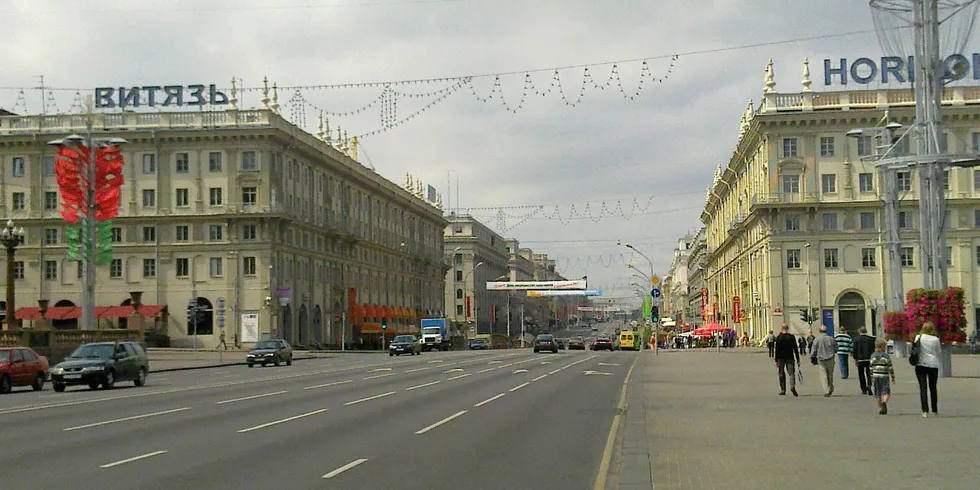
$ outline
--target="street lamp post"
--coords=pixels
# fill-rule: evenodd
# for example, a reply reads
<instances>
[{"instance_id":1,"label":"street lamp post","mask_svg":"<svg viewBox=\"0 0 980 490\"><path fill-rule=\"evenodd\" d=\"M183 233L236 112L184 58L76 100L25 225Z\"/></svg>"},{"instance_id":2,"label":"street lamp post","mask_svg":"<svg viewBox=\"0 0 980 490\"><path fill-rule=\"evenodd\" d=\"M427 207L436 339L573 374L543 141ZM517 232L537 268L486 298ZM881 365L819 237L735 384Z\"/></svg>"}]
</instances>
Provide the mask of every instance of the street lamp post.
<instances>
[{"instance_id":1,"label":"street lamp post","mask_svg":"<svg viewBox=\"0 0 980 490\"><path fill-rule=\"evenodd\" d=\"M21 243L25 235L24 227L15 227L12 219L9 219L0 234L0 240L5 248L7 253L6 298L5 310L6 320L6 330L14 329L18 326L15 316L15 272L14 265L17 246Z\"/></svg>"},{"instance_id":2,"label":"street lamp post","mask_svg":"<svg viewBox=\"0 0 980 490\"><path fill-rule=\"evenodd\" d=\"M472 289L473 293L473 299L472 303L474 316L475 319L474 322L476 326L476 333L479 334L479 322L477 304L476 292L476 288L475 283ZM476 270L484 264L484 262L480 261L464 276L463 282L464 288L469 280L469 276L473 274Z\"/></svg>"}]
</instances>

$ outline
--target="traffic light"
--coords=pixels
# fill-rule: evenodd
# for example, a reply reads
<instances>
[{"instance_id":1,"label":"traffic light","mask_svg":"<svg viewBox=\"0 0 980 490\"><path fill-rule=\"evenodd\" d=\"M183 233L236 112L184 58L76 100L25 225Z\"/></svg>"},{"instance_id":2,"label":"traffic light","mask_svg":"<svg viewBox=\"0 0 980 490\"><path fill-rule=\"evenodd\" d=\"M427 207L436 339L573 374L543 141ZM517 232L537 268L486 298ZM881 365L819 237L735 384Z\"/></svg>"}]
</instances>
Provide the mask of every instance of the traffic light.
<instances>
[{"instance_id":1,"label":"traffic light","mask_svg":"<svg viewBox=\"0 0 980 490\"><path fill-rule=\"evenodd\" d=\"M651 306L651 321L655 323L659 322L660 318L659 313L659 307L657 306Z\"/></svg>"},{"instance_id":2,"label":"traffic light","mask_svg":"<svg viewBox=\"0 0 980 490\"><path fill-rule=\"evenodd\" d=\"M381 326L382 330L386 330L387 328L387 318L382 318L382 324Z\"/></svg>"},{"instance_id":3,"label":"traffic light","mask_svg":"<svg viewBox=\"0 0 980 490\"><path fill-rule=\"evenodd\" d=\"M812 323L812 318L810 315L809 309L803 308L804 309L800 309L800 316L801 320L805 323Z\"/></svg>"}]
</instances>

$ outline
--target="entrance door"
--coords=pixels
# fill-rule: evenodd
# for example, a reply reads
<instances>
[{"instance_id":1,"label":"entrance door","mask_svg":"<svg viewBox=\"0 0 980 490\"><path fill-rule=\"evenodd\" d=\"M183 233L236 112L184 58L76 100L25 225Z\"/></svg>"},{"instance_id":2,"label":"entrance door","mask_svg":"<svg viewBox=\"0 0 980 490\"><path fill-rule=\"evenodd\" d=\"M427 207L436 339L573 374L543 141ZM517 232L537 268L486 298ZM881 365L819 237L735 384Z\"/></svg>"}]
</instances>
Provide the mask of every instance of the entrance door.
<instances>
[{"instance_id":1,"label":"entrance door","mask_svg":"<svg viewBox=\"0 0 980 490\"><path fill-rule=\"evenodd\" d=\"M866 308L864 300L862 296L855 292L850 292L843 295L838 302L839 322L842 329L846 329L847 333L851 335L855 335L860 327L866 327ZM871 335L875 335L872 331Z\"/></svg>"}]
</instances>

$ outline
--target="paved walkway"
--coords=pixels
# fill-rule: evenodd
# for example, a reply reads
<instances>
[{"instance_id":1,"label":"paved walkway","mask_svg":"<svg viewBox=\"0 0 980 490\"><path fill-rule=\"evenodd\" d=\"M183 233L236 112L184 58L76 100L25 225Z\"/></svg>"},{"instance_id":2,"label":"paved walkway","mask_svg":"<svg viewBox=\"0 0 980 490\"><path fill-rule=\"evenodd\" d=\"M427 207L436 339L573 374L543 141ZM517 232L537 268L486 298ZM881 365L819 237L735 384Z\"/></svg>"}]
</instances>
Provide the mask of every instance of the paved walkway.
<instances>
[{"instance_id":1,"label":"paved walkway","mask_svg":"<svg viewBox=\"0 0 980 490\"><path fill-rule=\"evenodd\" d=\"M634 489L768 489L907 488L980 489L980 356L953 356L954 378L939 378L939 418L922 420L913 368L903 359L896 359L897 378L887 416L878 415L874 399L860 393L858 378L835 379L835 395L823 398L816 367L803 358L804 385L797 387L801 397L778 396L777 370L765 352L754 348L718 352L710 350L643 352L629 386L627 415L620 431L607 488Z\"/></svg>"}]
</instances>

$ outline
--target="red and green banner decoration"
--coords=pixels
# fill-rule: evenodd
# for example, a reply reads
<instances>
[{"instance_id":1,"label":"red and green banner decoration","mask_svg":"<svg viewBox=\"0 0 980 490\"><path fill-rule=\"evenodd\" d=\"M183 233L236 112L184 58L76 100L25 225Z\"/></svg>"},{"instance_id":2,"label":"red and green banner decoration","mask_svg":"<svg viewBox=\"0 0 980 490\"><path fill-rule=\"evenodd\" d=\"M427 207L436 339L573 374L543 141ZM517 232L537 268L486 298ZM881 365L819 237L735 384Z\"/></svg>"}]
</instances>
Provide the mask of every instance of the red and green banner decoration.
<instances>
[{"instance_id":1,"label":"red and green banner decoration","mask_svg":"<svg viewBox=\"0 0 980 490\"><path fill-rule=\"evenodd\" d=\"M112 257L112 227L111 219L117 216L120 200L120 188L123 182L122 170L124 163L119 146L100 147L95 153L95 162L91 161L89 147L79 144L77 148L61 147L55 167L55 171L62 201L61 217L69 224L66 234L69 261L84 261L88 249L87 244L88 237L83 232L87 220L92 215L96 222L96 238L94 262L102 264L109 263ZM91 185L88 178L90 165L95 165L95 180L94 185L95 209L89 210L86 194Z\"/></svg>"}]
</instances>

